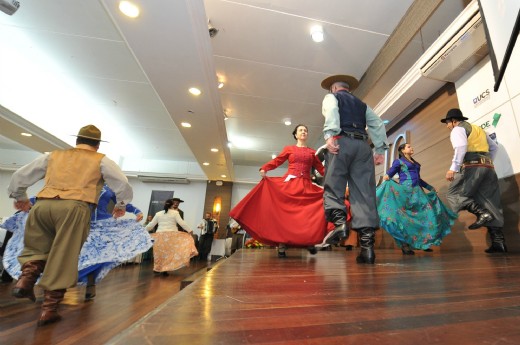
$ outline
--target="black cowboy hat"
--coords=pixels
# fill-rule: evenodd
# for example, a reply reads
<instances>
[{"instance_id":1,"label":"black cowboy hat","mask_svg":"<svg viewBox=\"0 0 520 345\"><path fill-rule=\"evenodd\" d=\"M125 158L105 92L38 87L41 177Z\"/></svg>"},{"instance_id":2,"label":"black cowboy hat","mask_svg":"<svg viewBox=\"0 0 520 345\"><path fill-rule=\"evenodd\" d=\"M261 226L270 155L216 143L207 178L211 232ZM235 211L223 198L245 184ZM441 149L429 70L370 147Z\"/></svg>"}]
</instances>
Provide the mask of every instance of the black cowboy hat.
<instances>
[{"instance_id":1,"label":"black cowboy hat","mask_svg":"<svg viewBox=\"0 0 520 345\"><path fill-rule=\"evenodd\" d=\"M453 119L461 121L468 120L468 118L464 117L460 109L456 108L453 108L448 111L445 118L440 120L442 123L446 123L449 120L453 120Z\"/></svg>"}]
</instances>

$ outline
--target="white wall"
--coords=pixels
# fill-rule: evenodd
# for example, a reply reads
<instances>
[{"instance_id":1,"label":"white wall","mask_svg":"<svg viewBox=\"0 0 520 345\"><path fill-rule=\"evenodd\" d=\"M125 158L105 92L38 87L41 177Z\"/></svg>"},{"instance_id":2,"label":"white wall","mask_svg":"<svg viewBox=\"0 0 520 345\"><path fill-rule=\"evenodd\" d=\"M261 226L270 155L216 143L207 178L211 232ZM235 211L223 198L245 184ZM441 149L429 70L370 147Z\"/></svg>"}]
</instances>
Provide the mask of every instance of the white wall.
<instances>
[{"instance_id":1,"label":"white wall","mask_svg":"<svg viewBox=\"0 0 520 345\"><path fill-rule=\"evenodd\" d=\"M517 42L498 92L493 91L495 81L490 60L486 58L455 83L460 109L470 122L481 126L489 134L495 135L500 148L495 161L496 172L499 178L507 177L520 172L520 156L517 151L520 146L520 77L520 44ZM499 121L495 120L499 115Z\"/></svg>"},{"instance_id":2,"label":"white wall","mask_svg":"<svg viewBox=\"0 0 520 345\"><path fill-rule=\"evenodd\" d=\"M152 190L159 190L174 191L174 196L182 199L185 203L181 203L180 207L184 212L184 216L185 220L192 230L197 233L197 226L203 217L205 197L207 185L207 181L193 181L189 184L173 184L151 183L144 183L130 176L129 181L133 188L134 192L134 196L132 204L142 210L145 215L147 214ZM12 215L15 211L13 204L13 199L8 198L7 189L9 182L11 178L12 172L0 170L0 217L6 217ZM43 179L28 189L28 195L33 197L43 186ZM131 215L126 216L131 218Z\"/></svg>"}]
</instances>

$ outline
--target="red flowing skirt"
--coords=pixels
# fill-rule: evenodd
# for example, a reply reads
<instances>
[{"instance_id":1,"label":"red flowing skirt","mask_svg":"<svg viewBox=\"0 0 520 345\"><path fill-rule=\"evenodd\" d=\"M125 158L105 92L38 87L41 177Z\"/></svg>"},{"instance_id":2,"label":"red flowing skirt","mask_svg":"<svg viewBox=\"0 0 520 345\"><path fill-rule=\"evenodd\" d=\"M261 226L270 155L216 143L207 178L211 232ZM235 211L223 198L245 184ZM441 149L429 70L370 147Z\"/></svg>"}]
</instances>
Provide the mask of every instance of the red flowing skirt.
<instances>
[{"instance_id":1,"label":"red flowing skirt","mask_svg":"<svg viewBox=\"0 0 520 345\"><path fill-rule=\"evenodd\" d=\"M269 245L276 245L281 243L294 246L307 246L321 243L326 233L327 224L325 218L323 203L323 188L311 183L310 179L300 178L294 178L284 183L284 177L266 177L245 196L230 212L230 216L238 222L247 233L260 242Z\"/></svg>"}]
</instances>

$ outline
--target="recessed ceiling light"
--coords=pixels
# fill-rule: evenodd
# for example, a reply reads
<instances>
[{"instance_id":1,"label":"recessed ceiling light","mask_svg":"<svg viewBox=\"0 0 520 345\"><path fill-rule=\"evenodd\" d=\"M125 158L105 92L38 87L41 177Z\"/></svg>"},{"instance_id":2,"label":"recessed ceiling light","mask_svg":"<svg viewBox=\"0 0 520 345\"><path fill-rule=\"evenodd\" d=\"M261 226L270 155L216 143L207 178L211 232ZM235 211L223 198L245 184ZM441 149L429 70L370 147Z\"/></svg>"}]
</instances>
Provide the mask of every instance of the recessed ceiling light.
<instances>
[{"instance_id":1,"label":"recessed ceiling light","mask_svg":"<svg viewBox=\"0 0 520 345\"><path fill-rule=\"evenodd\" d=\"M136 5L129 1L120 1L119 6L120 11L127 16L131 18L135 18L139 16L140 12L139 8Z\"/></svg>"},{"instance_id":2,"label":"recessed ceiling light","mask_svg":"<svg viewBox=\"0 0 520 345\"><path fill-rule=\"evenodd\" d=\"M292 123L290 119L286 119L285 118L284 123L286 126L290 126Z\"/></svg>"},{"instance_id":3,"label":"recessed ceiling light","mask_svg":"<svg viewBox=\"0 0 520 345\"><path fill-rule=\"evenodd\" d=\"M218 84L218 88L220 89L224 87L224 83L223 82L219 82Z\"/></svg>"},{"instance_id":4,"label":"recessed ceiling light","mask_svg":"<svg viewBox=\"0 0 520 345\"><path fill-rule=\"evenodd\" d=\"M324 39L324 35L322 27L319 25L317 25L312 27L310 32L311 34L311 39L312 37L313 41L318 42L318 43L323 41Z\"/></svg>"},{"instance_id":5,"label":"recessed ceiling light","mask_svg":"<svg viewBox=\"0 0 520 345\"><path fill-rule=\"evenodd\" d=\"M32 137L32 134L24 132L23 132L19 134L23 135L21 136Z\"/></svg>"},{"instance_id":6,"label":"recessed ceiling light","mask_svg":"<svg viewBox=\"0 0 520 345\"><path fill-rule=\"evenodd\" d=\"M191 127L191 124L187 122L182 122L181 125L182 127L189 128Z\"/></svg>"},{"instance_id":7,"label":"recessed ceiling light","mask_svg":"<svg viewBox=\"0 0 520 345\"><path fill-rule=\"evenodd\" d=\"M197 96L201 94L201 91L197 88L193 87L189 89L189 92L192 94Z\"/></svg>"},{"instance_id":8,"label":"recessed ceiling light","mask_svg":"<svg viewBox=\"0 0 520 345\"><path fill-rule=\"evenodd\" d=\"M222 178L226 178L227 176L223 174L224 175L221 175Z\"/></svg>"},{"instance_id":9,"label":"recessed ceiling light","mask_svg":"<svg viewBox=\"0 0 520 345\"><path fill-rule=\"evenodd\" d=\"M211 151L213 152L217 152L220 151L216 148L211 148Z\"/></svg>"},{"instance_id":10,"label":"recessed ceiling light","mask_svg":"<svg viewBox=\"0 0 520 345\"><path fill-rule=\"evenodd\" d=\"M204 167L205 166L209 166L211 164L208 162L203 162Z\"/></svg>"}]
</instances>

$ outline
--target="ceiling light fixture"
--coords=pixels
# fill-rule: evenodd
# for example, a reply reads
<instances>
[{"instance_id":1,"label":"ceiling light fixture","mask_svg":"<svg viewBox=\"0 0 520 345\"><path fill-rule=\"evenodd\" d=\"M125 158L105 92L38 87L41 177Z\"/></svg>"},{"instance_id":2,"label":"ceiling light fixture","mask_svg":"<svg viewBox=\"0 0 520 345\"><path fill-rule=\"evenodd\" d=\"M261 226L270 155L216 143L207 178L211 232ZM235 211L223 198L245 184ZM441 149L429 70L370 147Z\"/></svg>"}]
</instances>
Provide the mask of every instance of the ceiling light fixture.
<instances>
[{"instance_id":1,"label":"ceiling light fixture","mask_svg":"<svg viewBox=\"0 0 520 345\"><path fill-rule=\"evenodd\" d=\"M119 5L119 9L122 13L131 18L135 18L139 16L140 12L139 8L136 5L129 1L120 1Z\"/></svg>"},{"instance_id":2,"label":"ceiling light fixture","mask_svg":"<svg viewBox=\"0 0 520 345\"><path fill-rule=\"evenodd\" d=\"M315 42L321 42L324 40L324 36L323 29L320 25L316 25L312 27L310 32L312 40Z\"/></svg>"},{"instance_id":3,"label":"ceiling light fixture","mask_svg":"<svg viewBox=\"0 0 520 345\"><path fill-rule=\"evenodd\" d=\"M211 151L213 152L217 152L220 151L216 148L211 148Z\"/></svg>"},{"instance_id":4,"label":"ceiling light fixture","mask_svg":"<svg viewBox=\"0 0 520 345\"><path fill-rule=\"evenodd\" d=\"M197 96L201 94L201 91L197 88L193 87L188 90L191 94L192 94Z\"/></svg>"},{"instance_id":5,"label":"ceiling light fixture","mask_svg":"<svg viewBox=\"0 0 520 345\"><path fill-rule=\"evenodd\" d=\"M191 127L191 124L187 122L182 122L181 125L182 127L189 128Z\"/></svg>"},{"instance_id":6,"label":"ceiling light fixture","mask_svg":"<svg viewBox=\"0 0 520 345\"><path fill-rule=\"evenodd\" d=\"M24 132L23 132L19 134L23 135L21 136L32 137L32 134Z\"/></svg>"},{"instance_id":7,"label":"ceiling light fixture","mask_svg":"<svg viewBox=\"0 0 520 345\"><path fill-rule=\"evenodd\" d=\"M203 162L204 167L205 166L209 166L211 164L208 162Z\"/></svg>"},{"instance_id":8,"label":"ceiling light fixture","mask_svg":"<svg viewBox=\"0 0 520 345\"><path fill-rule=\"evenodd\" d=\"M278 156L276 154L272 154L271 157L273 159L274 159Z\"/></svg>"},{"instance_id":9,"label":"ceiling light fixture","mask_svg":"<svg viewBox=\"0 0 520 345\"><path fill-rule=\"evenodd\" d=\"M290 126L292 124L291 119L284 119L284 123L286 126Z\"/></svg>"},{"instance_id":10,"label":"ceiling light fixture","mask_svg":"<svg viewBox=\"0 0 520 345\"><path fill-rule=\"evenodd\" d=\"M222 178L226 178L227 176L223 174L224 175L221 175Z\"/></svg>"},{"instance_id":11,"label":"ceiling light fixture","mask_svg":"<svg viewBox=\"0 0 520 345\"><path fill-rule=\"evenodd\" d=\"M218 88L220 89L224 87L224 83L223 82L219 82L218 84Z\"/></svg>"}]
</instances>

